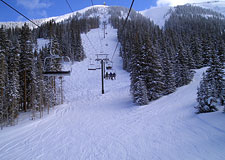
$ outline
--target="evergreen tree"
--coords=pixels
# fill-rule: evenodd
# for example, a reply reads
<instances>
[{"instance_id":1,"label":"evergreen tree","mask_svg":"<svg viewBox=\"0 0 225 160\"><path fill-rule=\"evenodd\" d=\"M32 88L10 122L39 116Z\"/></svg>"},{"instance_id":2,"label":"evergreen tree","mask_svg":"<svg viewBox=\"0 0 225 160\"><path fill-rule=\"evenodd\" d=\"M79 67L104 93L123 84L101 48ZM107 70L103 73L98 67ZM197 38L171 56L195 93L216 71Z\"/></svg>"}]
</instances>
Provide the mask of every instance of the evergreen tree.
<instances>
[{"instance_id":1,"label":"evergreen tree","mask_svg":"<svg viewBox=\"0 0 225 160\"><path fill-rule=\"evenodd\" d=\"M142 64L140 53L141 55L141 46L139 36L138 34L136 37L135 43L132 50L131 64L130 69L131 70L130 75L131 83L130 87L130 91L133 97L133 100L136 104L139 97L139 96L143 96L141 94L137 94L140 92L136 90L138 89L142 89L140 88L141 87L137 88L139 84L140 87L140 82L137 81L141 81L140 80L142 69Z\"/></svg>"},{"instance_id":2,"label":"evergreen tree","mask_svg":"<svg viewBox=\"0 0 225 160\"><path fill-rule=\"evenodd\" d=\"M193 76L193 74L190 70L188 66L188 60L186 56L186 53L183 47L184 46L180 44L178 48L178 52L176 58L176 68L175 72L176 80L176 86L179 87L185 85L187 85L191 80Z\"/></svg>"},{"instance_id":3,"label":"evergreen tree","mask_svg":"<svg viewBox=\"0 0 225 160\"><path fill-rule=\"evenodd\" d=\"M219 101L221 105L224 105L225 95L225 88L224 71L224 67L223 63L221 63L219 58L217 54L215 53L213 54L212 55L210 61L210 68L208 68L206 72L207 74L207 81L208 81L210 85L210 89L212 90L211 96L215 98Z\"/></svg>"},{"instance_id":4,"label":"evergreen tree","mask_svg":"<svg viewBox=\"0 0 225 160\"><path fill-rule=\"evenodd\" d=\"M144 62L148 62L146 64L146 66L144 66L144 71L146 79L146 84L148 92L148 97L149 101L151 101L157 99L162 96L165 88L163 81L163 71L160 59L159 60L158 54L156 50L150 40L146 37L145 37L143 49L142 53L143 52L145 56L144 59L145 59Z\"/></svg>"},{"instance_id":5,"label":"evergreen tree","mask_svg":"<svg viewBox=\"0 0 225 160\"><path fill-rule=\"evenodd\" d=\"M31 90L32 73L31 75L32 68L33 56L31 40L31 35L30 30L27 24L25 24L22 28L20 34L20 38L19 40L21 52L20 57L20 84L23 89L21 95L22 93L21 97L23 97L23 102L22 100L23 108L23 109L26 113L27 109L29 109L30 105L30 101L29 97L31 97Z\"/></svg>"},{"instance_id":6,"label":"evergreen tree","mask_svg":"<svg viewBox=\"0 0 225 160\"><path fill-rule=\"evenodd\" d=\"M75 49L74 56L74 60L77 61L83 61L84 59L85 58L86 58L83 48L80 34L79 29L76 34L76 40L74 48Z\"/></svg>"},{"instance_id":7,"label":"evergreen tree","mask_svg":"<svg viewBox=\"0 0 225 160\"><path fill-rule=\"evenodd\" d=\"M174 92L176 89L175 77L174 73L173 66L169 57L168 51L165 48L163 58L162 62L163 61L162 65L163 67L163 72L164 78L163 76L164 85L165 89L164 87L164 95L166 95Z\"/></svg>"},{"instance_id":8,"label":"evergreen tree","mask_svg":"<svg viewBox=\"0 0 225 160\"><path fill-rule=\"evenodd\" d=\"M197 113L201 113L212 112L217 111L217 109L215 105L216 101L217 100L213 97L211 97L212 91L209 84L205 74L203 74L203 78L201 82L200 83L200 87L198 89L197 96L197 100L198 104L195 108L197 109Z\"/></svg>"},{"instance_id":9,"label":"evergreen tree","mask_svg":"<svg viewBox=\"0 0 225 160\"><path fill-rule=\"evenodd\" d=\"M5 109L5 100L6 96L5 98L6 83L6 79L5 79L7 72L7 65L6 61L5 56L2 52L2 50L0 50L0 95L1 93L0 100L0 120L1 130L3 127L3 123L5 120L5 114L6 116Z\"/></svg>"},{"instance_id":10,"label":"evergreen tree","mask_svg":"<svg viewBox=\"0 0 225 160\"><path fill-rule=\"evenodd\" d=\"M15 117L16 119L19 113L19 102L20 96L19 92L20 88L19 77L19 56L20 50L18 42L12 50L9 56L9 67L8 72L9 70L9 75L8 88L9 92L8 97L9 95L8 109L9 119L8 123L12 125L16 124L15 123Z\"/></svg>"},{"instance_id":11,"label":"evergreen tree","mask_svg":"<svg viewBox=\"0 0 225 160\"><path fill-rule=\"evenodd\" d=\"M138 80L134 83L134 87L135 89L133 93L134 100L137 104L142 105L146 105L150 102L148 100L147 89L145 83L142 79L143 78L138 77Z\"/></svg>"}]
</instances>

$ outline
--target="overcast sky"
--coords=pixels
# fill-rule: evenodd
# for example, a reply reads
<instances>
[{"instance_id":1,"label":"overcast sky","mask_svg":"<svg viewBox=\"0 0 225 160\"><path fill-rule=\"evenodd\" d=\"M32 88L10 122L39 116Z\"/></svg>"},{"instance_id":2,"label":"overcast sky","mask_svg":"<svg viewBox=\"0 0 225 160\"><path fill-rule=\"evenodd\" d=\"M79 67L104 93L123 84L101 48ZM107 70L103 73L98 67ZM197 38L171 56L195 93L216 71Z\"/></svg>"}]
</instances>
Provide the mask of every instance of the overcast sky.
<instances>
[{"instance_id":1,"label":"overcast sky","mask_svg":"<svg viewBox=\"0 0 225 160\"><path fill-rule=\"evenodd\" d=\"M36 19L49 17L62 15L65 14L70 13L71 11L66 2L66 0L3 0L8 3L17 9L25 15L31 19ZM195 2L210 1L214 1L212 0L135 0L133 8L138 11L148 9L152 7L161 6L167 5L174 6L187 3ZM0 0L0 21L21 21L25 20L24 18L14 11L8 7L3 3ZM128 7L128 9L130 5L132 1L133 0L93 0L94 5L96 5L103 4L105 1L108 6L114 5ZM73 11L79 10L89 6L91 6L91 0L67 0L69 3Z\"/></svg>"}]
</instances>

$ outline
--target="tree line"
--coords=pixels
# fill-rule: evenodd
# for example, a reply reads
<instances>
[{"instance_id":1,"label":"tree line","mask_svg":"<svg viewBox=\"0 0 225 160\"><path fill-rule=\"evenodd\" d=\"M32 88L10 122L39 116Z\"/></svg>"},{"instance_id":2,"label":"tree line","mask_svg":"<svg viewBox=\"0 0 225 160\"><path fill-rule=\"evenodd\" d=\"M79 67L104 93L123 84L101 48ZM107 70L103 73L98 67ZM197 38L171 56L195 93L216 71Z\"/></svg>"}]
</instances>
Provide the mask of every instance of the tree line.
<instances>
[{"instance_id":1,"label":"tree line","mask_svg":"<svg viewBox=\"0 0 225 160\"><path fill-rule=\"evenodd\" d=\"M31 119L35 119L37 116L42 117L45 111L49 112L50 109L57 105L62 103L64 98L63 95L63 79L52 76L48 77L44 76L43 73L45 67L44 60L45 58L50 56L50 52L60 56L69 56L72 62L81 61L86 57L82 46L81 33L87 33L90 29L99 27L99 18L89 18L85 16L82 18L78 18L78 14L66 20L57 24L54 20L42 24L40 28L30 29L26 23L22 28L5 28L3 25L0 29L0 108L0 124L2 129L5 126L17 124L18 117L20 112L30 112ZM49 39L49 44L39 50L37 44L39 38Z\"/></svg>"},{"instance_id":2,"label":"tree line","mask_svg":"<svg viewBox=\"0 0 225 160\"><path fill-rule=\"evenodd\" d=\"M120 55L123 59L123 68L130 72L130 76L131 82L130 87L130 91L133 98L134 102L140 105L144 105L163 96L174 92L176 88L190 83L193 77L194 69L197 69L219 63L216 69L208 69L208 72L213 72L224 65L224 55L225 27L224 16L215 12L198 7L194 7L189 5L177 6L174 11L170 11L170 18L165 23L164 27L160 28L148 19L139 14L133 15L127 23L124 32L121 31L125 20L112 15L110 20L114 28L118 28L118 38L121 45ZM220 86L216 94L216 98L224 99L224 81L223 84L221 79L216 81L220 84L214 84L214 86ZM219 77L224 77L224 72L220 69ZM216 56L217 60L213 64L213 62ZM208 17L204 15L213 15Z\"/></svg>"}]
</instances>

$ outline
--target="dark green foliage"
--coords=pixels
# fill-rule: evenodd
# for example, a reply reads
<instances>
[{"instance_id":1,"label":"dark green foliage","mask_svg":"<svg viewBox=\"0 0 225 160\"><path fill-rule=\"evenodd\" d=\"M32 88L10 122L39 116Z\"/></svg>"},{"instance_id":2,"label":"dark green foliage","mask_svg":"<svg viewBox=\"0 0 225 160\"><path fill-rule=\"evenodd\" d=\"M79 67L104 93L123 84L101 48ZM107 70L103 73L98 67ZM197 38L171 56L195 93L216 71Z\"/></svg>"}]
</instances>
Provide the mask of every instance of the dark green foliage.
<instances>
[{"instance_id":1,"label":"dark green foliage","mask_svg":"<svg viewBox=\"0 0 225 160\"><path fill-rule=\"evenodd\" d=\"M214 92L209 83L205 74L203 74L203 78L201 82L200 83L200 87L198 89L197 96L197 100L198 104L195 108L197 109L197 113L204 113L217 111L216 104L217 102L214 96L213 98L212 95Z\"/></svg>"},{"instance_id":2,"label":"dark green foliage","mask_svg":"<svg viewBox=\"0 0 225 160\"><path fill-rule=\"evenodd\" d=\"M123 59L123 68L130 72L131 82L131 93L136 103L140 104L137 100L138 98L144 96L143 92L147 92L148 100L151 101L173 92L179 87L189 84L193 77L193 73L192 69L198 69L202 67L210 65L210 58L213 53L219 53L220 61L224 61L223 54L224 56L224 29L225 27L224 16L212 11L187 5L175 7L175 11L171 10L170 17L165 23L165 27L161 29L153 24L152 22L138 14L133 14L127 22L124 32L122 34L122 24L124 24L124 19L116 18L120 16L120 12L110 10L113 14L110 20L114 28L118 28L118 38L121 44L120 54ZM213 15L213 17L206 17L209 15Z\"/></svg>"},{"instance_id":3,"label":"dark green foliage","mask_svg":"<svg viewBox=\"0 0 225 160\"><path fill-rule=\"evenodd\" d=\"M217 106L224 106L225 92L225 88L224 71L224 67L223 63L220 62L219 57L215 52L214 54L212 54L210 61L210 67L207 69L206 74L203 74L203 78L201 82L200 81L200 86L198 89L198 98L197 96L198 105L197 107L198 113L202 113L209 112L217 111Z\"/></svg>"}]
</instances>

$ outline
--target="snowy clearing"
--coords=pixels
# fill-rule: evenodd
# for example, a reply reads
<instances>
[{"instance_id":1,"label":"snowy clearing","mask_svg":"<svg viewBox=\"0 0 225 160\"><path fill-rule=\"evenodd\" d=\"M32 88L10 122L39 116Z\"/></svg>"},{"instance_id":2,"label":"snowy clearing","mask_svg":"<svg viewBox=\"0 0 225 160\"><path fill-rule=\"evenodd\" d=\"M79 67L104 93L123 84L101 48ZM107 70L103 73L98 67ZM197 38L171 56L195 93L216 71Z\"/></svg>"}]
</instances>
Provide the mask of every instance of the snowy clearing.
<instances>
[{"instance_id":1,"label":"snowy clearing","mask_svg":"<svg viewBox=\"0 0 225 160\"><path fill-rule=\"evenodd\" d=\"M189 85L179 88L176 92L150 103L149 105L140 107L133 104L129 91L129 86L130 82L128 73L122 69L122 60L119 56L119 49L114 58L114 68L117 74L117 79L113 80L105 81L105 94L101 95L101 87L100 70L92 71L88 71L89 58L94 59L96 52L90 44L86 36L82 35L83 44L87 57L83 62L74 63L71 77L65 77L64 89L65 91L66 103L56 107L49 115L35 121L21 122L16 126L4 128L0 133L0 160L22 160L26 159L33 160L75 160L73 159L85 160L171 160L179 159L186 160L196 159L201 160L221 160L225 159L225 117L224 113L220 112L198 115L195 114L196 97L197 87L201 78L202 72L206 69L201 69L197 71L193 80ZM115 48L117 40L117 31L108 26L107 31L107 36L103 40L102 29L96 29L92 30L87 34L95 48L98 52L103 51L106 53L112 54ZM101 36L102 42L98 41Z\"/></svg>"}]
</instances>

